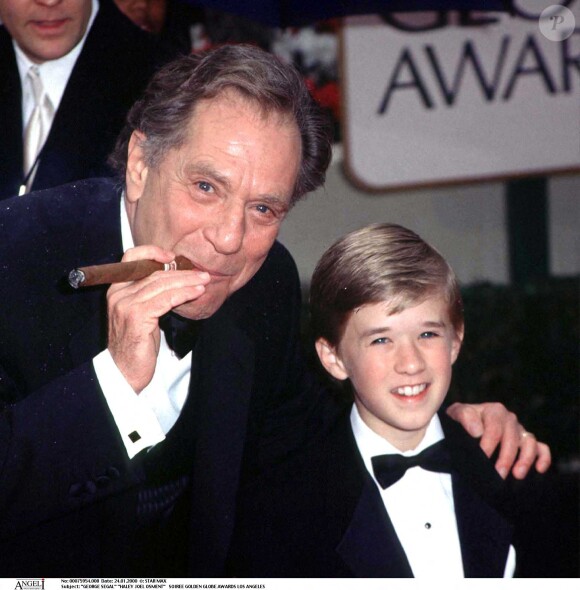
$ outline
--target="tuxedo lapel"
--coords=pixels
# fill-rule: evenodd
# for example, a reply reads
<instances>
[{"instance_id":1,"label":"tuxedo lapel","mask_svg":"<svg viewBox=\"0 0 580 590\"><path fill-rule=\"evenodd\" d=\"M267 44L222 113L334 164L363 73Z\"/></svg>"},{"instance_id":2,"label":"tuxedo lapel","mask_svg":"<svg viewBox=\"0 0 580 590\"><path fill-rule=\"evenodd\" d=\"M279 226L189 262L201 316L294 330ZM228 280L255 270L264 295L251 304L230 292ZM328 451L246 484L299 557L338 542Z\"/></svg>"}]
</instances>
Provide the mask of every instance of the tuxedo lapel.
<instances>
[{"instance_id":1,"label":"tuxedo lapel","mask_svg":"<svg viewBox=\"0 0 580 590\"><path fill-rule=\"evenodd\" d=\"M4 27L0 26L0 199L16 195L20 184L23 178L23 145L21 97L21 88L19 75L11 39Z\"/></svg>"},{"instance_id":2,"label":"tuxedo lapel","mask_svg":"<svg viewBox=\"0 0 580 590\"><path fill-rule=\"evenodd\" d=\"M355 577L413 577L411 569L406 556L383 504L379 492L374 483L369 477L365 483L358 503L349 526L342 540L336 549Z\"/></svg>"},{"instance_id":3,"label":"tuxedo lapel","mask_svg":"<svg viewBox=\"0 0 580 590\"><path fill-rule=\"evenodd\" d=\"M254 368L254 342L234 323L226 303L215 315L205 321L199 336L198 346L200 353L192 392L195 396L197 435L193 473L193 492L190 564L190 574L198 576L210 575L222 569L233 528L236 496L239 481Z\"/></svg>"},{"instance_id":4,"label":"tuxedo lapel","mask_svg":"<svg viewBox=\"0 0 580 590\"><path fill-rule=\"evenodd\" d=\"M454 503L458 530L461 547L465 578L498 577L503 577L513 530L509 522L497 511L472 490L461 477L452 474Z\"/></svg>"},{"instance_id":5,"label":"tuxedo lapel","mask_svg":"<svg viewBox=\"0 0 580 590\"><path fill-rule=\"evenodd\" d=\"M503 577L509 548L512 541L513 527L500 511L506 499L506 487L491 463L479 448L477 441L469 436L459 425L453 422L444 415L440 415L450 453L453 468L452 477L454 504L462 555L465 577Z\"/></svg>"},{"instance_id":6,"label":"tuxedo lapel","mask_svg":"<svg viewBox=\"0 0 580 590\"><path fill-rule=\"evenodd\" d=\"M350 416L346 415L341 426L337 433L334 455L334 459L339 467L329 479L327 492L330 521L337 518L344 520L344 534L336 549L338 554L355 577L412 577L412 571L389 516L384 507L378 488L366 470L355 441L350 424Z\"/></svg>"}]
</instances>

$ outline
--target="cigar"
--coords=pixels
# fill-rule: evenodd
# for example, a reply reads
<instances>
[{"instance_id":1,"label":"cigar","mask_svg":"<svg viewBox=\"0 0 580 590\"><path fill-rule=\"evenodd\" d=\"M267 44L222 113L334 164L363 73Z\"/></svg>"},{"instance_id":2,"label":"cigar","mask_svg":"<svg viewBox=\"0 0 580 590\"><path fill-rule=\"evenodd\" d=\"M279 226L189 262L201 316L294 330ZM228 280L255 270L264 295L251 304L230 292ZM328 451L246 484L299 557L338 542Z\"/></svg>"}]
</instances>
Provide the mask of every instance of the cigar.
<instances>
[{"instance_id":1,"label":"cigar","mask_svg":"<svg viewBox=\"0 0 580 590\"><path fill-rule=\"evenodd\" d=\"M194 270L195 268L189 259L183 256L177 256L174 261L167 263L163 263L152 260L140 260L129 262L123 262L83 267L78 268L71 271L68 276L68 282L73 288L86 287L97 285L140 280L159 270L167 271L170 270Z\"/></svg>"}]
</instances>

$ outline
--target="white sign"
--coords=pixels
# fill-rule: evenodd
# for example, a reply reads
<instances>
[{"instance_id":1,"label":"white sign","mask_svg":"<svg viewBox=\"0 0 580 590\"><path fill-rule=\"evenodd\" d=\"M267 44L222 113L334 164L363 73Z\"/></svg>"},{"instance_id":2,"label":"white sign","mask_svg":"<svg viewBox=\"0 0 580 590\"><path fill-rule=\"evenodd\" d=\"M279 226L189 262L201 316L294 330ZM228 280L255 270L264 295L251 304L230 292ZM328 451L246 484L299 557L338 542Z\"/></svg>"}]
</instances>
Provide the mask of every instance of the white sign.
<instances>
[{"instance_id":1,"label":"white sign","mask_svg":"<svg viewBox=\"0 0 580 590\"><path fill-rule=\"evenodd\" d=\"M436 18L426 14L415 15L411 24L409 15L391 15L392 25L376 16L346 18L342 39L342 70L344 110L345 162L348 175L357 184L369 189L384 189L493 179L580 169L580 0L568 3L568 10L558 5L533 18L496 13L471 15L471 24L462 23L454 12L443 16L446 21L421 26L430 30L410 32L401 29L405 17L405 28L417 27L418 19Z\"/></svg>"}]
</instances>

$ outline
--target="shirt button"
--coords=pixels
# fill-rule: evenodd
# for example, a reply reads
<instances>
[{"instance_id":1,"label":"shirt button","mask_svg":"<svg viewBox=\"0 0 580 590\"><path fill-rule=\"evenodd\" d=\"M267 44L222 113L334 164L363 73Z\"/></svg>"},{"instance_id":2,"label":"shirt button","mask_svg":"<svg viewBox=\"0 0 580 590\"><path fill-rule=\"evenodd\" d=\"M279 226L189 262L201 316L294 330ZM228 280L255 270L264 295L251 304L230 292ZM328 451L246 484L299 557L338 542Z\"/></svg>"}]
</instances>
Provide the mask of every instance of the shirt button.
<instances>
[{"instance_id":1,"label":"shirt button","mask_svg":"<svg viewBox=\"0 0 580 590\"><path fill-rule=\"evenodd\" d=\"M426 522L424 526L425 526L426 529L430 529L432 525L430 524L432 523Z\"/></svg>"}]
</instances>

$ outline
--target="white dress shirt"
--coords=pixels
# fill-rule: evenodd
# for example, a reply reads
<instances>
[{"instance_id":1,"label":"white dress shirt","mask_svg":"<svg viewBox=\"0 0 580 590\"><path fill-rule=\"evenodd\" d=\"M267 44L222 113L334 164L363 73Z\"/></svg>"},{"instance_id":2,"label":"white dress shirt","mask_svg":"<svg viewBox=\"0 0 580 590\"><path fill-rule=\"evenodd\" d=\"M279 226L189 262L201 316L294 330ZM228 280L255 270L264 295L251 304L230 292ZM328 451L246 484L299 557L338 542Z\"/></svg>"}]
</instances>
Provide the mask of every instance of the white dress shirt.
<instances>
[{"instance_id":1,"label":"white dress shirt","mask_svg":"<svg viewBox=\"0 0 580 590\"><path fill-rule=\"evenodd\" d=\"M126 448L129 458L133 458L137 453L164 440L166 434L176 422L185 403L188 393L192 354L191 352L181 359L172 352L167 343L163 332L161 332L160 348L153 378L149 385L138 395L134 391L116 365L107 348L93 359L93 364L100 385ZM121 199L121 219L122 241L124 251L134 246L125 205L125 200Z\"/></svg>"},{"instance_id":2,"label":"white dress shirt","mask_svg":"<svg viewBox=\"0 0 580 590\"><path fill-rule=\"evenodd\" d=\"M89 31L93 23L99 8L98 0L92 0L91 15L84 35L78 44L66 55L58 59L46 61L41 64L35 64L27 57L13 39L13 45L20 77L22 92L22 111L23 133L35 105L32 90L27 80L27 74L31 66L36 65L44 88L56 113L59 106L71 73L84 45Z\"/></svg>"},{"instance_id":3,"label":"white dress shirt","mask_svg":"<svg viewBox=\"0 0 580 590\"><path fill-rule=\"evenodd\" d=\"M450 474L430 472L419 467L411 467L400 480L383 490L374 477L371 460L373 456L392 453L413 456L444 438L439 418L435 415L428 426L424 438L414 450L402 452L372 430L363 421L354 404L351 413L351 423L356 442L367 469L379 489L382 499L411 567L414 577L421 578L457 579L464 577L460 545L454 507L451 478ZM510 546L504 577L512 577L515 567L515 550Z\"/></svg>"}]
</instances>

